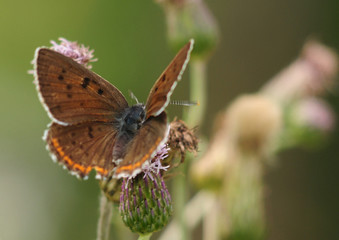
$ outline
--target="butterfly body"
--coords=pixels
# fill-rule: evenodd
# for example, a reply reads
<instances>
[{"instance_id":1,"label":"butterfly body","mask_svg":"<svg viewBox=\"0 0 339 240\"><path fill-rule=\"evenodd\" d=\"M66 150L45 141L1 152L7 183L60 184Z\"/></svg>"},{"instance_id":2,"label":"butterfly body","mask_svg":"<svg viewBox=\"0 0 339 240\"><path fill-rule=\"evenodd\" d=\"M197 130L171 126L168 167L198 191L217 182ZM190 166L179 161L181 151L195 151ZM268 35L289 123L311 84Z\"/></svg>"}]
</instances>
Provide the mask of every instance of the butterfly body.
<instances>
[{"instance_id":1,"label":"butterfly body","mask_svg":"<svg viewBox=\"0 0 339 240\"><path fill-rule=\"evenodd\" d=\"M35 82L40 99L52 120L51 124L44 137L48 149L55 160L63 165L72 173L82 178L86 178L91 170L96 170L98 178L104 178L111 174L116 178L127 177L133 177L141 171L150 161L166 141L169 129L165 109L168 104L171 93L179 80L187 64L193 45L193 39L183 47L158 79L151 90L145 105L139 103L129 107L126 99L118 89L98 75L71 59L50 49L42 48L37 49L35 59Z\"/></svg>"},{"instance_id":2,"label":"butterfly body","mask_svg":"<svg viewBox=\"0 0 339 240\"><path fill-rule=\"evenodd\" d=\"M145 112L144 105L140 104L138 104L128 107L122 111L120 116L117 116L113 124L117 130L117 134L116 141L113 151L113 161L118 161L124 157L125 149L128 144L135 135L145 121Z\"/></svg>"},{"instance_id":3,"label":"butterfly body","mask_svg":"<svg viewBox=\"0 0 339 240\"><path fill-rule=\"evenodd\" d=\"M135 134L137 130L141 127L143 122L145 121L145 117L146 115L144 105L140 104L136 104L123 110L121 117L117 117L116 122L118 126L117 127L122 134L126 133L127 134Z\"/></svg>"}]
</instances>

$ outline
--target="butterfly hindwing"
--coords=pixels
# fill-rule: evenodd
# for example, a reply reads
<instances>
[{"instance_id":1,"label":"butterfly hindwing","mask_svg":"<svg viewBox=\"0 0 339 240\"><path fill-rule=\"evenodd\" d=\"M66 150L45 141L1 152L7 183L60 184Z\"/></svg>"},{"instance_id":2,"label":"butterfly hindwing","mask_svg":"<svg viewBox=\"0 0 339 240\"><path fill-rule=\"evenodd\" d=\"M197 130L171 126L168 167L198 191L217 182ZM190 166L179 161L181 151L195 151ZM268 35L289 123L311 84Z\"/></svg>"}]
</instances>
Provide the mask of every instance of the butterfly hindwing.
<instances>
[{"instance_id":1,"label":"butterfly hindwing","mask_svg":"<svg viewBox=\"0 0 339 240\"><path fill-rule=\"evenodd\" d=\"M133 177L140 172L144 164L149 164L149 162L154 156L159 149L167 140L168 130L167 117L165 112L162 112L159 116L155 117L151 117L146 120L134 137L128 145L126 149L126 154L123 159L118 165L114 174L114 177L118 178L125 177Z\"/></svg>"},{"instance_id":2,"label":"butterfly hindwing","mask_svg":"<svg viewBox=\"0 0 339 240\"><path fill-rule=\"evenodd\" d=\"M190 54L193 48L194 41L192 39L182 48L165 70L160 76L153 86L149 94L148 98L146 102L146 118L152 116L156 116L163 112L166 107L169 103L170 97L179 80L181 80L182 75L190 58Z\"/></svg>"},{"instance_id":3,"label":"butterfly hindwing","mask_svg":"<svg viewBox=\"0 0 339 240\"><path fill-rule=\"evenodd\" d=\"M94 121L111 122L115 117L115 113L120 111L128 106L127 101L120 91L111 84L72 59L50 49L40 48L36 50L35 65L35 82L40 98L53 121L63 125L74 124L89 121Z\"/></svg>"},{"instance_id":4,"label":"butterfly hindwing","mask_svg":"<svg viewBox=\"0 0 339 240\"><path fill-rule=\"evenodd\" d=\"M56 161L67 167L70 172L82 178L87 177L91 170L95 169L97 173L97 176L105 177L114 169L115 165L112 161L113 147L115 143L117 132L113 125L105 123L96 122L88 123L90 122L67 126L63 126L56 123L51 124L44 137L47 143L47 147L54 157Z\"/></svg>"}]
</instances>

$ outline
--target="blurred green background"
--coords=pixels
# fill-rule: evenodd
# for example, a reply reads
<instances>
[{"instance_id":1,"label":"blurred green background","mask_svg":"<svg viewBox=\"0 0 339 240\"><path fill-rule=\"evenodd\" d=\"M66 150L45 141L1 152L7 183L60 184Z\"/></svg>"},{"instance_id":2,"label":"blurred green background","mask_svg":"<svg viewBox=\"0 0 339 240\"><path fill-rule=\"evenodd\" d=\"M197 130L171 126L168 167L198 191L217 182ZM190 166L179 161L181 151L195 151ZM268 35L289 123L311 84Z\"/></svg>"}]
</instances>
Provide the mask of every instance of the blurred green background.
<instances>
[{"instance_id":1,"label":"blurred green background","mask_svg":"<svg viewBox=\"0 0 339 240\"><path fill-rule=\"evenodd\" d=\"M49 41L63 37L83 43L94 49L98 62L93 64L93 70L110 81L127 96L130 89L143 102L146 98L150 87L175 54L169 50L166 40L166 26L162 9L152 1L96 1L92 0L74 1L63 0L55 1L38 0L24 1L0 0L0 142L0 240L35 239L95 239L98 210L99 190L97 182L92 178L87 181L80 181L52 162L41 139L44 130L50 121L38 99L32 76L27 74L36 46L50 46ZM307 38L314 37L339 51L339 0L293 0L275 1L265 0L239 1L233 0L211 1L206 1L219 23L221 39L217 50L209 63L208 100L208 112L201 131L209 136L215 114L241 93L253 92L295 58ZM277 166L268 170L265 179L267 192L266 203L268 226L268 239L276 240L289 239L339 239L338 225L339 221L338 207L339 197L338 179L339 169L339 133L336 129L326 145L313 151L295 150L280 155ZM183 100L188 99L188 77L187 72L175 92L173 99ZM329 99L338 114L339 108L338 90L334 90ZM169 106L169 113L172 118L181 110L177 107Z\"/></svg>"}]
</instances>

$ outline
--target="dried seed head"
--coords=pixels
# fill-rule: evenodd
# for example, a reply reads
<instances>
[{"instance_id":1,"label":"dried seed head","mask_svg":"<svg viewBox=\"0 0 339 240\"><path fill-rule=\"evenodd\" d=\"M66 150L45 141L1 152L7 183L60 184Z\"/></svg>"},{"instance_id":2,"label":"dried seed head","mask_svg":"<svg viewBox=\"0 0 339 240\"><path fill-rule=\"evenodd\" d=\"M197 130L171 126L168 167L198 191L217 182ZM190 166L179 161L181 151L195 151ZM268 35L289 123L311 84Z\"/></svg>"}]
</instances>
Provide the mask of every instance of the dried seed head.
<instances>
[{"instance_id":1,"label":"dried seed head","mask_svg":"<svg viewBox=\"0 0 339 240\"><path fill-rule=\"evenodd\" d=\"M184 162L186 150L194 154L196 154L198 149L198 138L196 137L194 129L189 129L185 123L181 120L175 120L170 123L170 129L169 138L167 143L171 150L171 153L176 155L179 154L182 162L183 160Z\"/></svg>"}]
</instances>

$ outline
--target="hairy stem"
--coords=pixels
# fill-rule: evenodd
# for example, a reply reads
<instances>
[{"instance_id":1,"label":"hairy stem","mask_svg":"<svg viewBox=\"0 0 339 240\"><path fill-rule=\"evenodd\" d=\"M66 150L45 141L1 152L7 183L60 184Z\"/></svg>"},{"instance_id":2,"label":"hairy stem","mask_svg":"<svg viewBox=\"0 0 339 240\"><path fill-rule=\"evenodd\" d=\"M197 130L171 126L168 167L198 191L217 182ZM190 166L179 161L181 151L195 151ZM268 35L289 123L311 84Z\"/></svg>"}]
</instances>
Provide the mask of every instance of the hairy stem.
<instances>
[{"instance_id":1,"label":"hairy stem","mask_svg":"<svg viewBox=\"0 0 339 240\"><path fill-rule=\"evenodd\" d=\"M101 192L100 203L100 212L97 229L97 236L96 240L108 240L109 238L110 226L112 215L113 205L107 198L103 192Z\"/></svg>"}]
</instances>

